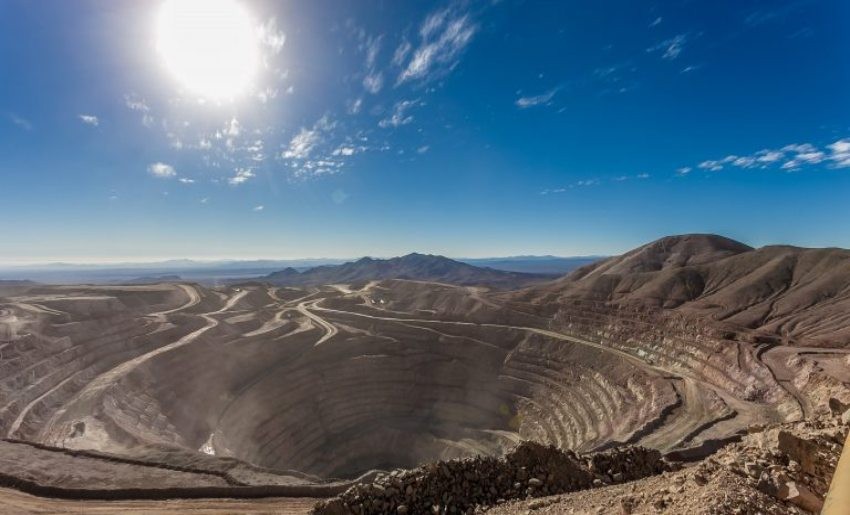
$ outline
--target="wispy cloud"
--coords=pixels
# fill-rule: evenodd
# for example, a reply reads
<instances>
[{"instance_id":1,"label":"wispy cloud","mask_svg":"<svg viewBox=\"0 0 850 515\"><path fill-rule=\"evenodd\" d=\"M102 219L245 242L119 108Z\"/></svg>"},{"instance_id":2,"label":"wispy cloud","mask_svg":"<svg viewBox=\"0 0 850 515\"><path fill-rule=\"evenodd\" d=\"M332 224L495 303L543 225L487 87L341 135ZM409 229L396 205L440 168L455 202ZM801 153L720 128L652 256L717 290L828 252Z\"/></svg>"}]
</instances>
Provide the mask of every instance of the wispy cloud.
<instances>
[{"instance_id":1,"label":"wispy cloud","mask_svg":"<svg viewBox=\"0 0 850 515\"><path fill-rule=\"evenodd\" d=\"M290 159L305 160L310 157L316 147L323 142L325 134L336 126L336 122L332 121L329 116L325 115L318 120L311 128L302 127L296 135L292 137L288 145L284 150L281 155L284 159Z\"/></svg>"},{"instance_id":2,"label":"wispy cloud","mask_svg":"<svg viewBox=\"0 0 850 515\"><path fill-rule=\"evenodd\" d=\"M258 28L258 39L271 53L276 54L280 53L285 43L286 39L285 34L277 28L277 20L273 17L268 19L265 23Z\"/></svg>"},{"instance_id":3,"label":"wispy cloud","mask_svg":"<svg viewBox=\"0 0 850 515\"><path fill-rule=\"evenodd\" d=\"M346 160L355 154L366 150L366 146L360 145L359 140L365 141L366 137L349 135L344 138L344 143L340 143L338 123L326 115L321 118L310 128L302 127L284 148L279 157L292 169L294 178L300 178L337 173L344 165Z\"/></svg>"},{"instance_id":4,"label":"wispy cloud","mask_svg":"<svg viewBox=\"0 0 850 515\"><path fill-rule=\"evenodd\" d=\"M830 158L836 168L846 168L850 167L850 138L839 140L827 146L830 152Z\"/></svg>"},{"instance_id":5,"label":"wispy cloud","mask_svg":"<svg viewBox=\"0 0 850 515\"><path fill-rule=\"evenodd\" d=\"M405 39L399 45L394 52L392 60L392 64L399 67L403 65L412 48L411 43Z\"/></svg>"},{"instance_id":6,"label":"wispy cloud","mask_svg":"<svg viewBox=\"0 0 850 515\"><path fill-rule=\"evenodd\" d=\"M376 36L367 38L365 46L366 56L366 64L367 68L373 68L376 63L378 55L381 49L383 39L383 35Z\"/></svg>"},{"instance_id":7,"label":"wispy cloud","mask_svg":"<svg viewBox=\"0 0 850 515\"><path fill-rule=\"evenodd\" d=\"M379 121L378 125L383 128L393 127L397 127L411 123L414 119L412 115L407 113L409 110L421 102L417 100L403 100L396 103L393 107L391 114L387 117Z\"/></svg>"},{"instance_id":8,"label":"wispy cloud","mask_svg":"<svg viewBox=\"0 0 850 515\"><path fill-rule=\"evenodd\" d=\"M623 183L630 180L647 180L652 176L648 173L640 173L633 175L622 175L607 179L597 178L593 178L580 180L561 187L540 190L539 195L546 195L564 193L576 189L601 186L605 184Z\"/></svg>"},{"instance_id":9,"label":"wispy cloud","mask_svg":"<svg viewBox=\"0 0 850 515\"><path fill-rule=\"evenodd\" d=\"M744 22L748 25L753 27L785 18L792 14L796 11L800 14L807 9L807 4L811 3L811 0L798 0L784 3L780 2L775 2L775 4L781 4L774 7L769 1L767 4L772 6L770 8L760 9L751 12L745 17Z\"/></svg>"},{"instance_id":10,"label":"wispy cloud","mask_svg":"<svg viewBox=\"0 0 850 515\"><path fill-rule=\"evenodd\" d=\"M79 114L79 119L85 124L96 127L99 125L99 120L97 116L86 114Z\"/></svg>"},{"instance_id":11,"label":"wispy cloud","mask_svg":"<svg viewBox=\"0 0 850 515\"><path fill-rule=\"evenodd\" d=\"M301 128L300 130L291 140L288 147L283 151L282 156L288 159L306 159L320 140L320 135L318 130L314 129Z\"/></svg>"},{"instance_id":12,"label":"wispy cloud","mask_svg":"<svg viewBox=\"0 0 850 515\"><path fill-rule=\"evenodd\" d=\"M655 27L661 24L663 20L663 18L661 17L657 17L654 21L649 24L649 27Z\"/></svg>"},{"instance_id":13,"label":"wispy cloud","mask_svg":"<svg viewBox=\"0 0 850 515\"><path fill-rule=\"evenodd\" d=\"M661 57L666 60L674 60L681 54L683 50L688 38L687 34L679 34L647 49L647 52L652 53L661 53Z\"/></svg>"},{"instance_id":14,"label":"wispy cloud","mask_svg":"<svg viewBox=\"0 0 850 515\"><path fill-rule=\"evenodd\" d=\"M366 147L361 145L357 146L350 144L343 144L336 148L331 154L332 156L337 157L341 156L344 157L349 157L366 150Z\"/></svg>"},{"instance_id":15,"label":"wispy cloud","mask_svg":"<svg viewBox=\"0 0 850 515\"><path fill-rule=\"evenodd\" d=\"M177 175L176 171L173 166L165 163L160 162L156 162L149 165L147 169L150 174L156 177L161 178L172 178Z\"/></svg>"},{"instance_id":16,"label":"wispy cloud","mask_svg":"<svg viewBox=\"0 0 850 515\"><path fill-rule=\"evenodd\" d=\"M407 81L428 80L445 72L452 69L457 63L457 59L472 39L477 29L476 25L471 21L469 15L458 13L448 8L430 14L421 25L419 32L419 41L416 47L407 48L404 44L396 50L395 56L402 64L403 68L397 80L397 85Z\"/></svg>"},{"instance_id":17,"label":"wispy cloud","mask_svg":"<svg viewBox=\"0 0 850 515\"><path fill-rule=\"evenodd\" d=\"M816 165L823 165L829 168L850 168L850 137L833 142L821 148L810 143L790 144L777 149L763 149L749 155L728 155L722 158L703 161L697 165L699 169L716 172L728 168L753 169L775 169L789 171L793 171ZM690 170L690 166L679 170Z\"/></svg>"},{"instance_id":18,"label":"wispy cloud","mask_svg":"<svg viewBox=\"0 0 850 515\"><path fill-rule=\"evenodd\" d=\"M255 176L254 172L250 169L246 168L237 168L234 175L226 180L229 184L234 186L239 185L247 181Z\"/></svg>"},{"instance_id":19,"label":"wispy cloud","mask_svg":"<svg viewBox=\"0 0 850 515\"><path fill-rule=\"evenodd\" d=\"M263 211L264 209L264 205L258 205L254 207L253 207L252 211L257 212Z\"/></svg>"},{"instance_id":20,"label":"wispy cloud","mask_svg":"<svg viewBox=\"0 0 850 515\"><path fill-rule=\"evenodd\" d=\"M539 192L542 195L563 193L572 189L598 186L603 182L597 178L593 178L591 179L585 179L574 182L564 187L560 187L551 189L545 189ZM620 178L616 178L613 180L617 181Z\"/></svg>"},{"instance_id":21,"label":"wispy cloud","mask_svg":"<svg viewBox=\"0 0 850 515\"><path fill-rule=\"evenodd\" d=\"M194 184L196 181L194 179L182 177L178 179L178 181L184 184Z\"/></svg>"},{"instance_id":22,"label":"wispy cloud","mask_svg":"<svg viewBox=\"0 0 850 515\"><path fill-rule=\"evenodd\" d=\"M547 104L553 99L557 92L557 87L540 95L530 96L521 96L515 101L515 105L521 109L525 109L530 107Z\"/></svg>"},{"instance_id":23,"label":"wispy cloud","mask_svg":"<svg viewBox=\"0 0 850 515\"><path fill-rule=\"evenodd\" d=\"M372 94L376 94L379 93L383 86L383 74L379 71L375 72L371 72L366 75L363 80L363 85L365 90Z\"/></svg>"},{"instance_id":24,"label":"wispy cloud","mask_svg":"<svg viewBox=\"0 0 850 515\"><path fill-rule=\"evenodd\" d=\"M127 94L125 97L125 104L128 109L142 114L142 124L147 127L152 127L155 121L151 113L151 109L143 99L134 94Z\"/></svg>"},{"instance_id":25,"label":"wispy cloud","mask_svg":"<svg viewBox=\"0 0 850 515\"><path fill-rule=\"evenodd\" d=\"M383 40L383 34L375 37L367 37L362 47L366 55L366 72L362 82L364 89L371 94L376 94L380 92L384 83L383 73L376 69L377 59L380 52Z\"/></svg>"},{"instance_id":26,"label":"wispy cloud","mask_svg":"<svg viewBox=\"0 0 850 515\"><path fill-rule=\"evenodd\" d=\"M9 113L8 116L11 122L17 126L27 131L33 131L33 124L28 120L13 113Z\"/></svg>"},{"instance_id":27,"label":"wispy cloud","mask_svg":"<svg viewBox=\"0 0 850 515\"><path fill-rule=\"evenodd\" d=\"M347 103L346 108L347 113L353 115L357 114L361 111L363 103L363 98L358 98L353 100L352 100Z\"/></svg>"}]
</instances>

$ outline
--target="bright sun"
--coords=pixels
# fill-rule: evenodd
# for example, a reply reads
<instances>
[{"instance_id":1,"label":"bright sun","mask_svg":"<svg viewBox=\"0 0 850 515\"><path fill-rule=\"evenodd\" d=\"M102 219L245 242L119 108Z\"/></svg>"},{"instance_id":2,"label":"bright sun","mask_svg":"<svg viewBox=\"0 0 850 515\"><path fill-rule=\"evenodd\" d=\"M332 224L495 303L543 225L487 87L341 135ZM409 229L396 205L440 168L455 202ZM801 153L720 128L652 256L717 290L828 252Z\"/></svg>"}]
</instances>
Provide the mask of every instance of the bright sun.
<instances>
[{"instance_id":1,"label":"bright sun","mask_svg":"<svg viewBox=\"0 0 850 515\"><path fill-rule=\"evenodd\" d=\"M186 88L205 98L213 100L226 100L235 98L246 91L250 85L258 67L258 38L254 23L246 10L234 0L166 0L160 11L157 26L157 48L167 67Z\"/></svg>"}]
</instances>

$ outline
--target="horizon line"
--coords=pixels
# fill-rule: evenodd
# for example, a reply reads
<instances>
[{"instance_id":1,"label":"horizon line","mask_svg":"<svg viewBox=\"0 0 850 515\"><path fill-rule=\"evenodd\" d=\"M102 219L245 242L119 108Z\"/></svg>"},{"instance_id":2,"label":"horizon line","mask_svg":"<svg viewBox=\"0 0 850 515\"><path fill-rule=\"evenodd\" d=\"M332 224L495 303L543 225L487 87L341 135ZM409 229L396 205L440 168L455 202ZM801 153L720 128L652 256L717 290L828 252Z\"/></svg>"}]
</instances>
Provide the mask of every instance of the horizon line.
<instances>
[{"instance_id":1,"label":"horizon line","mask_svg":"<svg viewBox=\"0 0 850 515\"><path fill-rule=\"evenodd\" d=\"M171 262L190 262L198 264L210 264L267 261L341 261L345 262L358 260L367 257L375 259L390 259L412 254L422 254L445 257L456 261L475 260L488 260L534 258L575 259L586 258L602 258L612 256L608 254L583 254L571 255L537 254L491 255L479 257L462 256L457 257L440 254L419 252L410 252L406 254L384 256L372 255L363 255L351 257L317 257L279 258L273 257L229 258L225 257L203 258L189 258L183 257L157 258L141 261L130 258L119 258L103 260L82 258L28 261L0 261L0 269L5 267L12 268L61 266L110 266L125 265L129 266L167 264Z\"/></svg>"}]
</instances>

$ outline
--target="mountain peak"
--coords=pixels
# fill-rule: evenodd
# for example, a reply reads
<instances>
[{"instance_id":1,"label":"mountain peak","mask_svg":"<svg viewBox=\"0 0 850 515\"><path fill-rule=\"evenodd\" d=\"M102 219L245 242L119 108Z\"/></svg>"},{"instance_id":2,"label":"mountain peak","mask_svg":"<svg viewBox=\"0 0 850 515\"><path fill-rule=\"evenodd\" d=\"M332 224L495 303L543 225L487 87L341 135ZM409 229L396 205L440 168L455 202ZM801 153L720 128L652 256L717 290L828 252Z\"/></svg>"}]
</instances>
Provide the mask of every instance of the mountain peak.
<instances>
[{"instance_id":1,"label":"mountain peak","mask_svg":"<svg viewBox=\"0 0 850 515\"><path fill-rule=\"evenodd\" d=\"M753 250L750 246L723 236L711 234L683 234L664 237L639 247L622 255L576 271L574 278L602 274L627 274L651 272L673 268L680 268L684 266L705 264Z\"/></svg>"}]
</instances>

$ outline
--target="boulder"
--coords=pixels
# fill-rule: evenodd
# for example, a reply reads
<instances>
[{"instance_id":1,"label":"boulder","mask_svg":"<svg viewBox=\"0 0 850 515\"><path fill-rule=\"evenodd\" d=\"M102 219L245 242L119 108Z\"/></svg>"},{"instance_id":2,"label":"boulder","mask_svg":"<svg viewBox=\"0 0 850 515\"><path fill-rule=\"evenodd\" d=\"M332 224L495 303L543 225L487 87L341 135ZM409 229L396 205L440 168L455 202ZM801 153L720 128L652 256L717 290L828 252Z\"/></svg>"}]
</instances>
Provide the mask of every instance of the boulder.
<instances>
[{"instance_id":1,"label":"boulder","mask_svg":"<svg viewBox=\"0 0 850 515\"><path fill-rule=\"evenodd\" d=\"M779 494L779 498L795 505L804 510L815 513L819 513L823 506L823 501L821 498L806 487L796 482L791 481L786 483L780 487Z\"/></svg>"}]
</instances>

